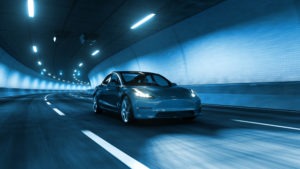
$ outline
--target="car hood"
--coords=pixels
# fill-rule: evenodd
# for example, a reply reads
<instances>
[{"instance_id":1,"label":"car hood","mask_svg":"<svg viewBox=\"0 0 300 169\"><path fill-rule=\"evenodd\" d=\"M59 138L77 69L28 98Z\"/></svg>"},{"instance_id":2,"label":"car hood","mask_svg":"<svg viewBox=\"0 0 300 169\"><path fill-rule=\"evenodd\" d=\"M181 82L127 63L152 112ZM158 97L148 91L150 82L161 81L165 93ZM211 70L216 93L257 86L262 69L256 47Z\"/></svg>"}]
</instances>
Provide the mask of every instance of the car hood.
<instances>
[{"instance_id":1,"label":"car hood","mask_svg":"<svg viewBox=\"0 0 300 169\"><path fill-rule=\"evenodd\" d=\"M147 93L152 96L156 98L191 98L191 91L188 89L176 86L171 87L167 87L151 86L132 86L132 88L135 88L143 92Z\"/></svg>"}]
</instances>

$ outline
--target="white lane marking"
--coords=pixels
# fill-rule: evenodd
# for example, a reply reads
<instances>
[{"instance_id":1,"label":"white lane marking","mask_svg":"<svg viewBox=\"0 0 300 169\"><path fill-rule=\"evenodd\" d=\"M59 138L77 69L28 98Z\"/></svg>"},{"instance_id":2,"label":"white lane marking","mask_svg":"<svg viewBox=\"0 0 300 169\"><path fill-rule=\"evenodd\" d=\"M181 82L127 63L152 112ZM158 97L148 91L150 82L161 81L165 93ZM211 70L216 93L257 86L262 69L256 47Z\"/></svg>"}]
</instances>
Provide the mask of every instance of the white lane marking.
<instances>
[{"instance_id":1,"label":"white lane marking","mask_svg":"<svg viewBox=\"0 0 300 169\"><path fill-rule=\"evenodd\" d=\"M45 101L47 101L48 97L50 94L47 94L44 98Z\"/></svg>"},{"instance_id":2,"label":"white lane marking","mask_svg":"<svg viewBox=\"0 0 300 169\"><path fill-rule=\"evenodd\" d=\"M264 123L258 122L249 121L236 119L231 119L234 121L242 123L246 123L260 125L272 127L281 128L287 129L300 131L300 128L291 127L278 125Z\"/></svg>"},{"instance_id":3,"label":"white lane marking","mask_svg":"<svg viewBox=\"0 0 300 169\"><path fill-rule=\"evenodd\" d=\"M65 116L65 114L58 109L57 108L53 108L54 111L61 116Z\"/></svg>"},{"instance_id":4,"label":"white lane marking","mask_svg":"<svg viewBox=\"0 0 300 169\"><path fill-rule=\"evenodd\" d=\"M51 105L51 103L49 102L45 102L49 105Z\"/></svg>"},{"instance_id":5,"label":"white lane marking","mask_svg":"<svg viewBox=\"0 0 300 169\"><path fill-rule=\"evenodd\" d=\"M130 168L135 169L149 169L149 168L131 157L117 148L112 145L98 136L92 132L88 130L82 130L83 133L88 137L98 144L100 146L103 148Z\"/></svg>"}]
</instances>

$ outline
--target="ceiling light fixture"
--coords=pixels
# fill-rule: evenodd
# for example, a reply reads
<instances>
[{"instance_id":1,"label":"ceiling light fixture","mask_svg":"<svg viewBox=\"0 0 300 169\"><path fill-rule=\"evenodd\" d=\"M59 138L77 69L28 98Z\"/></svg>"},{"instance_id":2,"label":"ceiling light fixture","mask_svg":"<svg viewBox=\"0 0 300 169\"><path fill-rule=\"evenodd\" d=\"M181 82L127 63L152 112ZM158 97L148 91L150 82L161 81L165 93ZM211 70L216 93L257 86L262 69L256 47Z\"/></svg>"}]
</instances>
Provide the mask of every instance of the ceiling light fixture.
<instances>
[{"instance_id":1,"label":"ceiling light fixture","mask_svg":"<svg viewBox=\"0 0 300 169\"><path fill-rule=\"evenodd\" d=\"M84 66L83 65L82 61L81 64L80 62L78 66L80 67Z\"/></svg>"},{"instance_id":2,"label":"ceiling light fixture","mask_svg":"<svg viewBox=\"0 0 300 169\"><path fill-rule=\"evenodd\" d=\"M91 55L93 56L97 55L100 51L99 50L95 50Z\"/></svg>"},{"instance_id":3,"label":"ceiling light fixture","mask_svg":"<svg viewBox=\"0 0 300 169\"><path fill-rule=\"evenodd\" d=\"M62 70L61 72L60 70L59 75L62 76L63 74Z\"/></svg>"},{"instance_id":4,"label":"ceiling light fixture","mask_svg":"<svg viewBox=\"0 0 300 169\"><path fill-rule=\"evenodd\" d=\"M44 72L48 71L44 68L43 71Z\"/></svg>"},{"instance_id":5,"label":"ceiling light fixture","mask_svg":"<svg viewBox=\"0 0 300 169\"><path fill-rule=\"evenodd\" d=\"M34 53L37 53L38 50L36 45L33 45L32 48Z\"/></svg>"},{"instance_id":6,"label":"ceiling light fixture","mask_svg":"<svg viewBox=\"0 0 300 169\"><path fill-rule=\"evenodd\" d=\"M39 61L37 62L40 67L42 64L42 63L43 62Z\"/></svg>"},{"instance_id":7,"label":"ceiling light fixture","mask_svg":"<svg viewBox=\"0 0 300 169\"><path fill-rule=\"evenodd\" d=\"M56 39L57 39L55 35L53 38L54 43L55 41L56 43Z\"/></svg>"},{"instance_id":8,"label":"ceiling light fixture","mask_svg":"<svg viewBox=\"0 0 300 169\"><path fill-rule=\"evenodd\" d=\"M138 27L148 21L156 15L153 13L152 13L148 15L136 23L131 26L131 29L134 29Z\"/></svg>"},{"instance_id":9,"label":"ceiling light fixture","mask_svg":"<svg viewBox=\"0 0 300 169\"><path fill-rule=\"evenodd\" d=\"M34 0L27 0L28 12L28 16L32 18L34 17Z\"/></svg>"}]
</instances>

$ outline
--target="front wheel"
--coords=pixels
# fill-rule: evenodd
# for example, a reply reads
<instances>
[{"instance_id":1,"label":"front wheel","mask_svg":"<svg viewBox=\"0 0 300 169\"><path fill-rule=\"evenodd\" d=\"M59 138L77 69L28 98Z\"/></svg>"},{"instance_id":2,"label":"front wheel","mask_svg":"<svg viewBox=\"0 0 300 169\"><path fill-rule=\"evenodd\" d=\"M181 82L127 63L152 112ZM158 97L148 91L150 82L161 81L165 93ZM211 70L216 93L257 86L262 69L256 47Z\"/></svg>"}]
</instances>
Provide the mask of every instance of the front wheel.
<instances>
[{"instance_id":1,"label":"front wheel","mask_svg":"<svg viewBox=\"0 0 300 169\"><path fill-rule=\"evenodd\" d=\"M93 98L93 109L95 113L101 113L102 111L98 104L98 102L96 96Z\"/></svg>"},{"instance_id":2,"label":"front wheel","mask_svg":"<svg viewBox=\"0 0 300 169\"><path fill-rule=\"evenodd\" d=\"M122 101L121 106L121 115L122 121L126 124L131 123L134 119L132 111L132 106L130 101L128 97L126 96L125 96Z\"/></svg>"}]
</instances>

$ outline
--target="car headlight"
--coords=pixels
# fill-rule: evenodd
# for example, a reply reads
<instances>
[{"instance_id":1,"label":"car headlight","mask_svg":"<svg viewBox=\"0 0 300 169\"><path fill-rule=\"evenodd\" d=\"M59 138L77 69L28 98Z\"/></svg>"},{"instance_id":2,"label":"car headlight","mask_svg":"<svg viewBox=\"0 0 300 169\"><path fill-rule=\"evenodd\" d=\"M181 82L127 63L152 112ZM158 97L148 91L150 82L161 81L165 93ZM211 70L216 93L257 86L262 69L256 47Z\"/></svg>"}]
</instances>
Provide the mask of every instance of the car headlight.
<instances>
[{"instance_id":1,"label":"car headlight","mask_svg":"<svg viewBox=\"0 0 300 169\"><path fill-rule=\"evenodd\" d=\"M133 88L134 92L135 95L139 97L146 98L151 98L152 96L147 93L145 93L135 88Z\"/></svg>"},{"instance_id":2,"label":"car headlight","mask_svg":"<svg viewBox=\"0 0 300 169\"><path fill-rule=\"evenodd\" d=\"M195 91L191 89L190 92L191 90L191 97L193 97L193 98L197 96L195 92L193 92Z\"/></svg>"}]
</instances>

